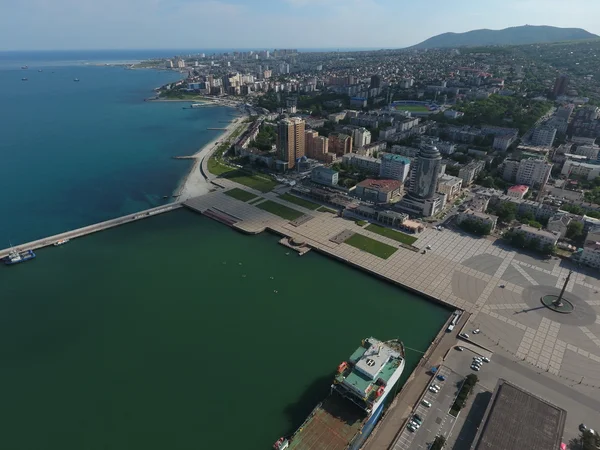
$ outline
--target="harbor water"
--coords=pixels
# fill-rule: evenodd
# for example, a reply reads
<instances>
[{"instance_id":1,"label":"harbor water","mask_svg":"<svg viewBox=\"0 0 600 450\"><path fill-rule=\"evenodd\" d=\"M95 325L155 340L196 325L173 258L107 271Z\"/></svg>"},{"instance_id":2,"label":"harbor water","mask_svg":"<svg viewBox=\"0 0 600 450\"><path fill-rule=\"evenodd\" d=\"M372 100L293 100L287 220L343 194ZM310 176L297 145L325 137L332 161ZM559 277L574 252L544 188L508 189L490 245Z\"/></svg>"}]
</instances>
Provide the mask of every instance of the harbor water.
<instances>
[{"instance_id":1,"label":"harbor water","mask_svg":"<svg viewBox=\"0 0 600 450\"><path fill-rule=\"evenodd\" d=\"M71 241L67 245L39 250L36 260L11 267L0 267L0 384L4 387L0 412L2 448L14 450L165 450L237 448L265 450L281 435L292 432L328 392L334 370L369 335L382 339L401 338L408 348L425 352L451 311L313 252L301 257L277 244L278 237L270 235L246 236L190 211L180 210ZM408 350L404 381L421 357L420 352Z\"/></svg>"}]
</instances>

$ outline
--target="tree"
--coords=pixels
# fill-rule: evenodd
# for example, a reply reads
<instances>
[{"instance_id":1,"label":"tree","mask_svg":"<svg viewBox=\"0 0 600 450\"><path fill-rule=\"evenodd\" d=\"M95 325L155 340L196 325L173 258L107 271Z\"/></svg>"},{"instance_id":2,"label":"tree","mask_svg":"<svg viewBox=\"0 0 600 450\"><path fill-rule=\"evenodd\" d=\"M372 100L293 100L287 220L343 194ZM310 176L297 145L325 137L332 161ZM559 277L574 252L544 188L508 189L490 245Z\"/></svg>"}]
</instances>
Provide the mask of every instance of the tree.
<instances>
[{"instance_id":1,"label":"tree","mask_svg":"<svg viewBox=\"0 0 600 450\"><path fill-rule=\"evenodd\" d=\"M534 214L530 211L526 211L526 212L519 216L520 220L524 221L525 222L529 222L535 220L535 218Z\"/></svg>"},{"instance_id":2,"label":"tree","mask_svg":"<svg viewBox=\"0 0 600 450\"><path fill-rule=\"evenodd\" d=\"M516 217L517 208L515 204L511 202L504 202L497 208L496 212L499 218L502 223L509 223L513 221Z\"/></svg>"},{"instance_id":3,"label":"tree","mask_svg":"<svg viewBox=\"0 0 600 450\"><path fill-rule=\"evenodd\" d=\"M583 234L583 227L584 229L583 223L582 223L578 221L572 220L569 224L567 228L566 237L570 239L576 239L582 236Z\"/></svg>"},{"instance_id":4,"label":"tree","mask_svg":"<svg viewBox=\"0 0 600 450\"><path fill-rule=\"evenodd\" d=\"M522 233L515 232L512 236L512 243L515 247L524 248L526 244L526 239L524 234Z\"/></svg>"},{"instance_id":5,"label":"tree","mask_svg":"<svg viewBox=\"0 0 600 450\"><path fill-rule=\"evenodd\" d=\"M550 256L556 253L556 247L550 244L546 244L542 247L541 252L545 255Z\"/></svg>"}]
</instances>

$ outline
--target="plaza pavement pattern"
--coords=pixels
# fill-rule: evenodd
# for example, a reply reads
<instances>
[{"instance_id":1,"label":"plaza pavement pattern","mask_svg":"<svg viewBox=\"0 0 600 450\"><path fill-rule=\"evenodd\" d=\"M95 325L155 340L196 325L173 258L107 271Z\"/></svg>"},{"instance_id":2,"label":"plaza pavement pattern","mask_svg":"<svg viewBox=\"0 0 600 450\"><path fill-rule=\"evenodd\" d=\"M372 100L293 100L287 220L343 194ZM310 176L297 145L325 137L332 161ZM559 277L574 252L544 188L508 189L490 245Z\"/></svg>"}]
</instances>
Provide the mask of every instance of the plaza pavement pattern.
<instances>
[{"instance_id":1,"label":"plaza pavement pattern","mask_svg":"<svg viewBox=\"0 0 600 450\"><path fill-rule=\"evenodd\" d=\"M495 352L502 352L515 361L530 365L544 374L600 400L600 314L600 276L574 267L558 259L543 259L516 252L501 242L447 230L441 231L429 228L420 234L414 246L423 249L430 244L431 250L424 254L402 248L396 241L368 231L354 222L327 212L312 211L285 201L272 192L265 194L243 186L247 190L311 216L311 220L293 225L287 220L225 195L222 190L189 200L185 204L192 209L202 212L210 208L227 213L241 220L233 226L249 233L259 233L267 229L304 242L314 249L416 291L473 314L468 330L473 341ZM388 259L382 259L333 238L347 231L358 233L398 248ZM558 294L570 269L575 270L566 290L566 296L575 306L575 313L566 315L555 313L543 307L540 300L542 293ZM212 181L226 190L241 185L224 179ZM480 327L481 333L474 335L469 331Z\"/></svg>"}]
</instances>

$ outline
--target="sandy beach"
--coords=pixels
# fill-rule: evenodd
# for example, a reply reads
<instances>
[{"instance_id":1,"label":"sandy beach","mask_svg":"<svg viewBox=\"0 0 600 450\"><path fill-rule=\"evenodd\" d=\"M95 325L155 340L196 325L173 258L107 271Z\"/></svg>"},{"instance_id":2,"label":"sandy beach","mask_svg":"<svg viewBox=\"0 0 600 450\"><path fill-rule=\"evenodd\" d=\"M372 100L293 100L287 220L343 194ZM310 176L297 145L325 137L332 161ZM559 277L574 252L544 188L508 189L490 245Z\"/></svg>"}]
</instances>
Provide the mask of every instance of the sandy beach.
<instances>
[{"instance_id":1,"label":"sandy beach","mask_svg":"<svg viewBox=\"0 0 600 450\"><path fill-rule=\"evenodd\" d=\"M200 168L202 162L205 158L209 158L212 152L216 150L221 142L228 139L231 134L243 123L247 116L245 115L234 119L227 127L225 131L192 155L193 159L193 164L185 178L182 181L175 193L179 195L178 200L184 201L190 198L201 196L209 192L213 189L209 179L205 178Z\"/></svg>"}]
</instances>

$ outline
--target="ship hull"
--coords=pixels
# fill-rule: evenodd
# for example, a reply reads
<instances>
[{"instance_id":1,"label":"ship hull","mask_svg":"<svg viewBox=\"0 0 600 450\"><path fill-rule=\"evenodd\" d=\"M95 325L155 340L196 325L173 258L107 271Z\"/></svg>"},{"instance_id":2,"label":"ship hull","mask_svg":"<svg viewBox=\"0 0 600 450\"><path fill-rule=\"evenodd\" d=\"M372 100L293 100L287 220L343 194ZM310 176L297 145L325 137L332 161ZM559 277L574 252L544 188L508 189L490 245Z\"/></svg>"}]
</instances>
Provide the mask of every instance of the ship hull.
<instances>
[{"instance_id":1,"label":"ship hull","mask_svg":"<svg viewBox=\"0 0 600 450\"><path fill-rule=\"evenodd\" d=\"M30 250L31 251L23 252L19 255L22 257L18 260L12 260L8 257L3 258L2 262L3 261L5 265L13 265L25 262L35 258L36 256L34 252Z\"/></svg>"}]
</instances>

